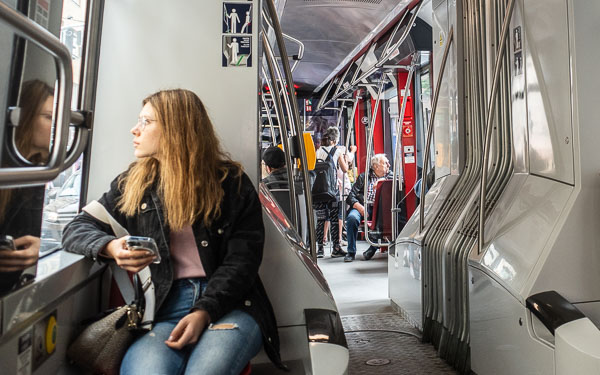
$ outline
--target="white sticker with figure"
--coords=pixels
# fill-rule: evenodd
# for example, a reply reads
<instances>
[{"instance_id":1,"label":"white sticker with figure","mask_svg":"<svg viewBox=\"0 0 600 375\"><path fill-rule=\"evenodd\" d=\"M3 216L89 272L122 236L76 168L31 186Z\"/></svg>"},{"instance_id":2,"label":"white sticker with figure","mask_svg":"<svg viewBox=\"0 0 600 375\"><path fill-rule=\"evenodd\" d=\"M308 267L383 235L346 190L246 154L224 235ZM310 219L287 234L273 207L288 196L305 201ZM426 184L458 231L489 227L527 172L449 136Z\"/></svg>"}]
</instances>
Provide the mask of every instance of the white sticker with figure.
<instances>
[{"instance_id":1,"label":"white sticker with figure","mask_svg":"<svg viewBox=\"0 0 600 375\"><path fill-rule=\"evenodd\" d=\"M250 36L223 36L223 42L222 65L223 67L238 66L244 66L251 67L252 65L251 53L252 49L251 38Z\"/></svg>"},{"instance_id":2,"label":"white sticker with figure","mask_svg":"<svg viewBox=\"0 0 600 375\"><path fill-rule=\"evenodd\" d=\"M230 34L252 34L252 4L238 3L223 3L223 21L222 32Z\"/></svg>"}]
</instances>

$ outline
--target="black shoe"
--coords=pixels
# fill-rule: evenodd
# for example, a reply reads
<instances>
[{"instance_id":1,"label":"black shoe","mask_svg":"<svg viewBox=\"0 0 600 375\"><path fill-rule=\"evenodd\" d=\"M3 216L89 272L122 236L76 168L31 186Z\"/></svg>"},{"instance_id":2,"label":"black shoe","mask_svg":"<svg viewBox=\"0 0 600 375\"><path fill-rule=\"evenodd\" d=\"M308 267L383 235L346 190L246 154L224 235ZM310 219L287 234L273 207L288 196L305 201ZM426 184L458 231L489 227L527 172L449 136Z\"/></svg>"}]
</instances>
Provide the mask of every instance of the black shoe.
<instances>
[{"instance_id":1,"label":"black shoe","mask_svg":"<svg viewBox=\"0 0 600 375\"><path fill-rule=\"evenodd\" d=\"M363 253L364 260L370 260L374 255L377 249L376 247L371 246L364 252Z\"/></svg>"},{"instance_id":2,"label":"black shoe","mask_svg":"<svg viewBox=\"0 0 600 375\"><path fill-rule=\"evenodd\" d=\"M344 258L344 262L351 262L355 259L355 255L353 254L348 254L350 253L346 254Z\"/></svg>"},{"instance_id":3,"label":"black shoe","mask_svg":"<svg viewBox=\"0 0 600 375\"><path fill-rule=\"evenodd\" d=\"M324 258L324 251L323 246L319 246L317 252L317 258Z\"/></svg>"},{"instance_id":4,"label":"black shoe","mask_svg":"<svg viewBox=\"0 0 600 375\"><path fill-rule=\"evenodd\" d=\"M333 249L331 253L331 257L333 258L342 257L346 255L347 253L342 249L340 245L334 245Z\"/></svg>"}]
</instances>

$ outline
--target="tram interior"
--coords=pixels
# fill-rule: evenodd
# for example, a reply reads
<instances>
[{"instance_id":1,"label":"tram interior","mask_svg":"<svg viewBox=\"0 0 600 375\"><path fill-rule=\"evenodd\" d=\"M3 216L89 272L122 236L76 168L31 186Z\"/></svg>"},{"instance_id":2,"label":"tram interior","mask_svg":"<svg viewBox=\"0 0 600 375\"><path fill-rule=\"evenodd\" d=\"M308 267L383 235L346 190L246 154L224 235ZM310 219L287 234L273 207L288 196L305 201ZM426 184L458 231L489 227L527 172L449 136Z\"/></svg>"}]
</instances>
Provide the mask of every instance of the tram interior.
<instances>
[{"instance_id":1,"label":"tram interior","mask_svg":"<svg viewBox=\"0 0 600 375\"><path fill-rule=\"evenodd\" d=\"M157 90L182 87L196 92L205 104L225 150L242 165L258 191L263 208L265 244L260 274L276 314L283 361L292 374L597 374L600 367L599 215L600 167L596 142L599 137L600 99L597 69L600 3L565 0L311 0L299 1L265 0L206 2L67 0L0 0L0 102L6 116L0 117L0 374L81 374L65 354L86 319L109 307L110 269L61 249L62 228L88 203L106 191L112 179L134 160L129 136L142 98ZM341 134L336 146L347 154L348 171L341 174L338 201L342 251L348 252L347 216L352 208L346 201L359 174L369 175L373 155L385 155L390 171L363 188L367 217L360 223L355 258L334 257L333 219L322 239L317 238L317 222L323 213L313 203L314 172L324 133L333 126ZM285 159L278 172L284 178L274 185L263 180L274 171L261 160L268 147L278 147ZM249 363L248 374L272 374L277 372L263 351ZM6 267L4 251L22 251L25 266ZM33 239L30 253L15 248L13 240L25 236ZM236 23L230 16L233 9L243 18ZM40 118L30 131L31 113Z\"/></svg>"}]
</instances>

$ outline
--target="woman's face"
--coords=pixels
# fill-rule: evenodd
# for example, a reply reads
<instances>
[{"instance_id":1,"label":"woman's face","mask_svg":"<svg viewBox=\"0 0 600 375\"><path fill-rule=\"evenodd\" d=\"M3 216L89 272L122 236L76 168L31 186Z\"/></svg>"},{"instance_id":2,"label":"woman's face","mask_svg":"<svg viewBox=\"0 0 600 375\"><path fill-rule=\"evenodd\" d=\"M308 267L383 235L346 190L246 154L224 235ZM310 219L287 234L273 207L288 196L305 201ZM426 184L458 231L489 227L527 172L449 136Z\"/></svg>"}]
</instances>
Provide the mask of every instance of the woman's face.
<instances>
[{"instance_id":1,"label":"woman's face","mask_svg":"<svg viewBox=\"0 0 600 375\"><path fill-rule=\"evenodd\" d=\"M32 148L32 153L40 153L44 156L47 156L49 152L49 147L51 139L52 127L53 106L54 98L53 96L48 96L40 108L40 112L35 117L33 125Z\"/></svg>"},{"instance_id":2,"label":"woman's face","mask_svg":"<svg viewBox=\"0 0 600 375\"><path fill-rule=\"evenodd\" d=\"M142 109L139 115L138 121L131 131L134 136L133 142L134 150L134 154L137 158L152 157L157 158L157 154L159 149L159 144L162 133L159 125L156 120L156 114L150 103L146 103Z\"/></svg>"}]
</instances>

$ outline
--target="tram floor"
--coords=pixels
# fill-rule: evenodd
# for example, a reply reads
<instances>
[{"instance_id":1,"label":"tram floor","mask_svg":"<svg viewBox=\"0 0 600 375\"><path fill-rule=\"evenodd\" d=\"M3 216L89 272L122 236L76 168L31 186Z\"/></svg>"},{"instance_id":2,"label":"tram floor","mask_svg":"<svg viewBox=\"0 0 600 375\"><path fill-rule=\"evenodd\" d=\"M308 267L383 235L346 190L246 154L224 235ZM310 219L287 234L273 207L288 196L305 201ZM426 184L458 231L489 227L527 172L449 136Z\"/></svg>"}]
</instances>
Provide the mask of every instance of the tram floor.
<instances>
[{"instance_id":1,"label":"tram floor","mask_svg":"<svg viewBox=\"0 0 600 375\"><path fill-rule=\"evenodd\" d=\"M318 264L327 280L341 315L350 353L349 375L373 374L457 374L455 370L441 359L432 345L420 342L420 332L393 310L388 296L387 259L388 255L378 251L371 260L365 262L361 254L369 247L366 242L359 241L357 245L357 256L353 262L344 263L342 258L330 258L330 247L325 247L325 257L318 260Z\"/></svg>"}]
</instances>

